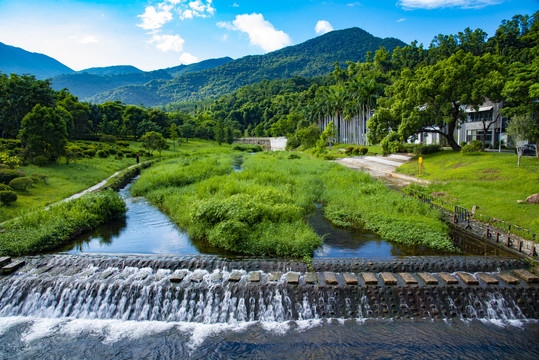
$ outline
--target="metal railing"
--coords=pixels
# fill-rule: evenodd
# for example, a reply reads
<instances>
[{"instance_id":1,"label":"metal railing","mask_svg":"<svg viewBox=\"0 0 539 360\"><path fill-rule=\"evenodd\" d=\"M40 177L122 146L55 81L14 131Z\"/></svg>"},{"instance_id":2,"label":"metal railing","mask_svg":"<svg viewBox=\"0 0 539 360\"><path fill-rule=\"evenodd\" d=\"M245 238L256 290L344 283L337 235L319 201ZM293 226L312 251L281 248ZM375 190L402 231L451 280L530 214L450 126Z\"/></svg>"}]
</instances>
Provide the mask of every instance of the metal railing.
<instances>
[{"instance_id":1,"label":"metal railing","mask_svg":"<svg viewBox=\"0 0 539 360\"><path fill-rule=\"evenodd\" d=\"M449 201L445 201L441 199L419 191L405 188L401 191L407 195L412 196L424 202L437 207L453 216L453 223L464 223L466 229L471 229L472 220L479 222L486 225L485 234L486 237L496 236L496 242L500 242L500 232L506 235L505 245L509 247L514 244L519 251L522 251L523 245L523 239L531 242L530 256L537 256L536 247L536 240L539 239L539 235L529 230L502 220L480 214L476 212L472 212Z\"/></svg>"}]
</instances>

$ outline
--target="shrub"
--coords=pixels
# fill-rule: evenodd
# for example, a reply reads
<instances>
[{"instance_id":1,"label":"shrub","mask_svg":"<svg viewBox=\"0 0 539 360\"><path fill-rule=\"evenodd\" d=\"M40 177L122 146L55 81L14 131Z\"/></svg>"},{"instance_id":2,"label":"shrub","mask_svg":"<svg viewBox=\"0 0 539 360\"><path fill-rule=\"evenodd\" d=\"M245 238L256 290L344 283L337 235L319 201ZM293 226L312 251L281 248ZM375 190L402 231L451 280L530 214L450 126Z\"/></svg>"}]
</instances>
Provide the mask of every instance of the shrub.
<instances>
[{"instance_id":1,"label":"shrub","mask_svg":"<svg viewBox=\"0 0 539 360\"><path fill-rule=\"evenodd\" d=\"M460 144L461 147L463 147L468 144L467 143L466 141L461 141Z\"/></svg>"},{"instance_id":2,"label":"shrub","mask_svg":"<svg viewBox=\"0 0 539 360\"><path fill-rule=\"evenodd\" d=\"M88 157L92 158L96 155L96 151L97 152L95 148L89 148L85 150L83 150L83 154Z\"/></svg>"},{"instance_id":3,"label":"shrub","mask_svg":"<svg viewBox=\"0 0 539 360\"><path fill-rule=\"evenodd\" d=\"M391 132L390 134L383 139L382 140L380 144L382 148L384 154L387 154L400 152L404 151L404 146L402 142L401 136L396 132Z\"/></svg>"},{"instance_id":4,"label":"shrub","mask_svg":"<svg viewBox=\"0 0 539 360\"><path fill-rule=\"evenodd\" d=\"M331 154L325 154L324 156L323 154L323 159L326 160L335 160L335 156Z\"/></svg>"},{"instance_id":5,"label":"shrub","mask_svg":"<svg viewBox=\"0 0 539 360\"><path fill-rule=\"evenodd\" d=\"M8 168L13 169L18 168L20 163L20 161L18 157L16 156L9 156L6 154L0 154L0 164L5 164Z\"/></svg>"},{"instance_id":6,"label":"shrub","mask_svg":"<svg viewBox=\"0 0 539 360\"><path fill-rule=\"evenodd\" d=\"M5 205L7 205L17 200L17 196L15 192L11 191L0 191L0 202L1 202Z\"/></svg>"},{"instance_id":7,"label":"shrub","mask_svg":"<svg viewBox=\"0 0 539 360\"><path fill-rule=\"evenodd\" d=\"M249 144L237 143L239 144L235 144L232 149L236 151L253 152L259 152L263 150L262 146L254 144Z\"/></svg>"},{"instance_id":8,"label":"shrub","mask_svg":"<svg viewBox=\"0 0 539 360\"><path fill-rule=\"evenodd\" d=\"M288 157L288 159L292 160L295 159L299 159L300 157L301 156L295 153L291 153Z\"/></svg>"},{"instance_id":9,"label":"shrub","mask_svg":"<svg viewBox=\"0 0 539 360\"><path fill-rule=\"evenodd\" d=\"M121 147L129 147L130 145L131 144L127 141L120 140L116 142L117 145Z\"/></svg>"},{"instance_id":10,"label":"shrub","mask_svg":"<svg viewBox=\"0 0 539 360\"><path fill-rule=\"evenodd\" d=\"M295 148L299 147L300 143L295 134L292 135L287 138L287 143L285 149L286 150L297 149Z\"/></svg>"},{"instance_id":11,"label":"shrub","mask_svg":"<svg viewBox=\"0 0 539 360\"><path fill-rule=\"evenodd\" d=\"M12 189L9 185L3 184L0 183L0 191L13 191L13 187Z\"/></svg>"},{"instance_id":12,"label":"shrub","mask_svg":"<svg viewBox=\"0 0 539 360\"><path fill-rule=\"evenodd\" d=\"M482 147L482 142L478 140L471 140L470 143L462 147L461 152L464 153L476 153L481 151Z\"/></svg>"},{"instance_id":13,"label":"shrub","mask_svg":"<svg viewBox=\"0 0 539 360\"><path fill-rule=\"evenodd\" d=\"M32 162L33 162L34 165L41 167L47 166L49 162L48 158L46 156L42 155L37 155L39 156L34 157Z\"/></svg>"},{"instance_id":14,"label":"shrub","mask_svg":"<svg viewBox=\"0 0 539 360\"><path fill-rule=\"evenodd\" d=\"M97 155L102 158L106 158L110 155L109 154L106 150L99 150L98 152L97 150Z\"/></svg>"},{"instance_id":15,"label":"shrub","mask_svg":"<svg viewBox=\"0 0 539 360\"><path fill-rule=\"evenodd\" d=\"M116 137L112 135L109 135L105 134L100 137L100 141L104 143L112 144L116 143Z\"/></svg>"},{"instance_id":16,"label":"shrub","mask_svg":"<svg viewBox=\"0 0 539 360\"><path fill-rule=\"evenodd\" d=\"M123 152L118 152L116 155L116 159L122 159L124 157Z\"/></svg>"},{"instance_id":17,"label":"shrub","mask_svg":"<svg viewBox=\"0 0 539 360\"><path fill-rule=\"evenodd\" d=\"M14 179L18 177L24 176L24 173L21 171L10 169L0 169L0 183L7 184Z\"/></svg>"},{"instance_id":18,"label":"shrub","mask_svg":"<svg viewBox=\"0 0 539 360\"><path fill-rule=\"evenodd\" d=\"M351 154L353 152L354 148L353 146L350 146L346 148L345 151L346 154Z\"/></svg>"},{"instance_id":19,"label":"shrub","mask_svg":"<svg viewBox=\"0 0 539 360\"><path fill-rule=\"evenodd\" d=\"M114 155L117 154L117 149L113 148L110 148L108 151L108 152L110 155Z\"/></svg>"},{"instance_id":20,"label":"shrub","mask_svg":"<svg viewBox=\"0 0 539 360\"><path fill-rule=\"evenodd\" d=\"M367 154L368 152L368 148L366 147L360 147L359 150L359 152L363 155Z\"/></svg>"},{"instance_id":21,"label":"shrub","mask_svg":"<svg viewBox=\"0 0 539 360\"><path fill-rule=\"evenodd\" d=\"M440 146L436 144L428 145L418 144L415 148L413 152L417 155L422 155L431 154L437 152L441 150Z\"/></svg>"},{"instance_id":22,"label":"shrub","mask_svg":"<svg viewBox=\"0 0 539 360\"><path fill-rule=\"evenodd\" d=\"M358 155L359 153L359 151L360 147L354 147L352 151L352 152L354 155Z\"/></svg>"},{"instance_id":23,"label":"shrub","mask_svg":"<svg viewBox=\"0 0 539 360\"><path fill-rule=\"evenodd\" d=\"M27 188L32 186L33 182L31 178L29 177L19 177L14 179L9 182L9 186L16 190L22 191L26 191Z\"/></svg>"}]
</instances>

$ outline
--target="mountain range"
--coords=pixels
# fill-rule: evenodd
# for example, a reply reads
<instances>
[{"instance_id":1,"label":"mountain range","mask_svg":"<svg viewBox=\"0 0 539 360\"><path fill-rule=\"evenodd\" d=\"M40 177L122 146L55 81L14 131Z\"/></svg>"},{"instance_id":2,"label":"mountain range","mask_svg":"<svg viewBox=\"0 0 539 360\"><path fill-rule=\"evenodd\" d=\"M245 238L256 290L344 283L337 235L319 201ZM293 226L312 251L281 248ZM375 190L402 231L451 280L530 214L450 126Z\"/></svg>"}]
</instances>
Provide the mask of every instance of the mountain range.
<instances>
[{"instance_id":1,"label":"mountain range","mask_svg":"<svg viewBox=\"0 0 539 360\"><path fill-rule=\"evenodd\" d=\"M323 76L333 71L335 62L345 67L347 61L363 61L367 52L374 52L382 46L391 53L397 46L407 46L404 42L394 38L378 38L359 28L350 28L330 32L302 43L262 55L247 56L234 60L228 57L203 61L198 63L145 72L132 66L115 66L100 68L92 68L76 72L46 55L32 53L0 43L0 55L5 47L18 50L10 53L11 58L7 61L4 56L0 56L0 70L5 73L33 73L39 78L52 77L53 88L57 90L65 88L82 100L98 103L119 100L127 104L143 104L147 106L163 105L170 103L216 97L229 93L243 86L256 83L264 79L284 79L296 76L312 77Z\"/></svg>"}]
</instances>

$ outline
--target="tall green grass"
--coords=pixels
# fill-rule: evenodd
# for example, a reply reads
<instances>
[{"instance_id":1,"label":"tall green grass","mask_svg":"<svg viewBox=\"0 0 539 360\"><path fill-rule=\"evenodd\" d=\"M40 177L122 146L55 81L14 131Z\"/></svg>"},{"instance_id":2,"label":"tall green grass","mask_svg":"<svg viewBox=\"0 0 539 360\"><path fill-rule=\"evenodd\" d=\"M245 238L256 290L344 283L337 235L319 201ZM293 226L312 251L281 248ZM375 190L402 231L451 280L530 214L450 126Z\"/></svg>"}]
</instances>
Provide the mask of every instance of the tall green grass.
<instances>
[{"instance_id":1,"label":"tall green grass","mask_svg":"<svg viewBox=\"0 0 539 360\"><path fill-rule=\"evenodd\" d=\"M87 194L77 199L55 205L45 209L29 212L15 219L5 222L0 230L0 255L18 256L39 253L56 249L78 235L112 219L120 217L125 213L125 204L118 194L111 190L107 190L96 193Z\"/></svg>"},{"instance_id":2,"label":"tall green grass","mask_svg":"<svg viewBox=\"0 0 539 360\"><path fill-rule=\"evenodd\" d=\"M447 251L455 250L447 235L448 230L439 219L439 214L420 202L402 196L389 190L367 175L344 168L339 165L311 159L306 156L291 156L287 153L261 153L244 156L243 172L232 172L233 153L220 154L214 151L186 159L176 159L164 162L143 173L139 181L132 188L133 194L145 196L163 210L194 239L206 240L212 245L244 254L269 255L301 257L310 256L322 241L305 222L306 216L313 211L316 202L325 203L325 217L339 226L371 229L388 240L410 245L428 246Z\"/></svg>"}]
</instances>

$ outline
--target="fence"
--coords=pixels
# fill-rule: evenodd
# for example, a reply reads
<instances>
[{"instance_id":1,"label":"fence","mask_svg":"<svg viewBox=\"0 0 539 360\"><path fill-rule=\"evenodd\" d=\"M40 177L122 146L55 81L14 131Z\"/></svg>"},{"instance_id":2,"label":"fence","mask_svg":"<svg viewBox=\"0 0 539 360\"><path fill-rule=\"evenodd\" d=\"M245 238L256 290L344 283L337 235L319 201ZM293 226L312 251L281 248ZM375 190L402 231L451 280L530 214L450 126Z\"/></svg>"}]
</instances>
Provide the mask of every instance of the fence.
<instances>
[{"instance_id":1,"label":"fence","mask_svg":"<svg viewBox=\"0 0 539 360\"><path fill-rule=\"evenodd\" d=\"M523 239L531 242L530 256L537 256L536 241L539 237L537 234L532 231L499 219L472 212L451 202L440 199L416 190L406 188L401 191L407 195L412 196L422 201L438 208L453 216L453 223L465 223L465 229L471 229L472 222L475 221L486 225L484 232L484 236L488 238L495 236L496 242L500 242L500 232L506 235L505 246L510 247L514 244L520 253L522 252L523 244Z\"/></svg>"}]
</instances>

